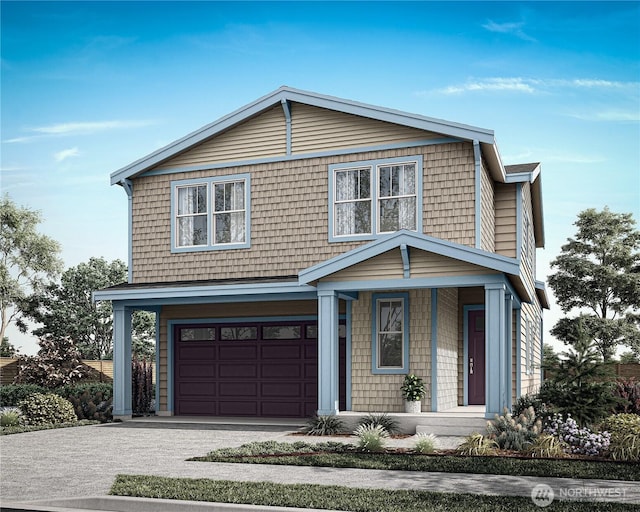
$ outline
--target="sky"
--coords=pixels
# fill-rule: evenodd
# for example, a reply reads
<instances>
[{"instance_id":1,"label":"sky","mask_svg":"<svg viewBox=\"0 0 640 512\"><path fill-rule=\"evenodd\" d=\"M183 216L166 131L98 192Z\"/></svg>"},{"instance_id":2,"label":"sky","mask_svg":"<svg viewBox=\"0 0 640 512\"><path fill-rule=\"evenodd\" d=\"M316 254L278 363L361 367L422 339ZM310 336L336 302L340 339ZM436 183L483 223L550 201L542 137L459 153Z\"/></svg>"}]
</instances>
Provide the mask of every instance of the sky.
<instances>
[{"instance_id":1,"label":"sky","mask_svg":"<svg viewBox=\"0 0 640 512\"><path fill-rule=\"evenodd\" d=\"M640 2L631 2L171 2L24 2L0 1L1 30L0 67L0 186L14 202L42 212L40 231L59 241L66 269L95 257L127 259L127 196L120 186L110 186L109 174L171 142L275 90L282 85L494 130L504 164L541 162L546 244L537 254L538 280L551 274L550 263L574 232L577 214L588 207L630 213L640 222ZM547 333L563 314L548 290L553 306L545 314L545 340L561 351L564 347ZM10 329L10 341L24 353L36 353L36 340Z\"/></svg>"}]
</instances>

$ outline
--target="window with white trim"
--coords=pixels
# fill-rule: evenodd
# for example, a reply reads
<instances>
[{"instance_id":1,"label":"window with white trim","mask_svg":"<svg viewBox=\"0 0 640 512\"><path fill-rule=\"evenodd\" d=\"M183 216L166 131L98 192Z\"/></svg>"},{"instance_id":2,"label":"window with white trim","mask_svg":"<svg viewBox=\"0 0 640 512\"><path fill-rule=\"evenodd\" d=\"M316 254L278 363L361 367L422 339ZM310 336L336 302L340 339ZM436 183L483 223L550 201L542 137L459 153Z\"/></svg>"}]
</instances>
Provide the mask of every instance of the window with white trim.
<instances>
[{"instance_id":1,"label":"window with white trim","mask_svg":"<svg viewBox=\"0 0 640 512\"><path fill-rule=\"evenodd\" d=\"M373 373L406 373L408 369L408 348L409 344L408 327L408 294L393 295L382 294L373 296L373 315L374 319L373 332Z\"/></svg>"},{"instance_id":2,"label":"window with white trim","mask_svg":"<svg viewBox=\"0 0 640 512\"><path fill-rule=\"evenodd\" d=\"M222 249L245 248L250 246L250 213L249 209L250 179L248 174L197 180L172 181L172 252L179 252Z\"/></svg>"},{"instance_id":3,"label":"window with white trim","mask_svg":"<svg viewBox=\"0 0 640 512\"><path fill-rule=\"evenodd\" d=\"M421 231L422 189L422 155L412 157L402 157L351 163L330 165L330 228L329 237L330 241L338 241L372 239L378 236L404 229L415 231Z\"/></svg>"}]
</instances>

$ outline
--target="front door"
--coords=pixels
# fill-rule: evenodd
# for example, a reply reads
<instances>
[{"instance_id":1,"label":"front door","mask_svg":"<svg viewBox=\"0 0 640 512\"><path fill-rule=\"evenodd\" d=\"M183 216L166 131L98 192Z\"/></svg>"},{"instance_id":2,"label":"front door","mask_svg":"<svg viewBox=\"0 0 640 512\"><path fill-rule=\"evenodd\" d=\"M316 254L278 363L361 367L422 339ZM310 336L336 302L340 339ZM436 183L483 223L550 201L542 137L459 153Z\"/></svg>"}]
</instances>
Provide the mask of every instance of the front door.
<instances>
[{"instance_id":1,"label":"front door","mask_svg":"<svg viewBox=\"0 0 640 512\"><path fill-rule=\"evenodd\" d=\"M485 310L474 310L468 312L468 357L467 361L468 387L468 405L485 405Z\"/></svg>"}]
</instances>

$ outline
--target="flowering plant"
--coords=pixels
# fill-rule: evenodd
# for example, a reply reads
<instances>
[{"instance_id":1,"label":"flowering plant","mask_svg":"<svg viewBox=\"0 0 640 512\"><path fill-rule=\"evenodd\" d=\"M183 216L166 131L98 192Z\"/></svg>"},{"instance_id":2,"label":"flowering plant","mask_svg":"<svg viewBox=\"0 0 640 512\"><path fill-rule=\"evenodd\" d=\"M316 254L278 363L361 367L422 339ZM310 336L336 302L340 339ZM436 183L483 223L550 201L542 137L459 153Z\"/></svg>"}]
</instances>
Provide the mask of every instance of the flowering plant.
<instances>
[{"instance_id":1,"label":"flowering plant","mask_svg":"<svg viewBox=\"0 0 640 512\"><path fill-rule=\"evenodd\" d=\"M556 413L550 419L547 426L544 431L559 438L564 447L565 452L573 454L580 454L593 456L597 456L607 451L610 443L611 436L609 432L603 432L597 433L592 431L585 427L579 427L576 421L568 414L566 419L560 414Z\"/></svg>"}]
</instances>

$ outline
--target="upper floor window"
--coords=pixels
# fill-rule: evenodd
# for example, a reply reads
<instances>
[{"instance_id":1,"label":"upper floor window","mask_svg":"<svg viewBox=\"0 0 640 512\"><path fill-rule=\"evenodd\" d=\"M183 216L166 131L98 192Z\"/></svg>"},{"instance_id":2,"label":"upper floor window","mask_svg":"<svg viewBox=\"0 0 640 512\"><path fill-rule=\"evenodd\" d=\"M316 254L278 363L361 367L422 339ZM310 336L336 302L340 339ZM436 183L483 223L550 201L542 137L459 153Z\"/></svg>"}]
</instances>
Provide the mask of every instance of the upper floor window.
<instances>
[{"instance_id":1,"label":"upper floor window","mask_svg":"<svg viewBox=\"0 0 640 512\"><path fill-rule=\"evenodd\" d=\"M249 231L250 219L249 205L250 181L249 175L236 175L226 177L176 181L172 182L172 252L178 252L221 249L246 248L250 246L250 235Z\"/></svg>"},{"instance_id":2,"label":"upper floor window","mask_svg":"<svg viewBox=\"0 0 640 512\"><path fill-rule=\"evenodd\" d=\"M421 230L422 191L422 155L412 157L394 158L343 164L334 164L329 167L330 193L330 241L365 240L403 229L417 231Z\"/></svg>"}]
</instances>

